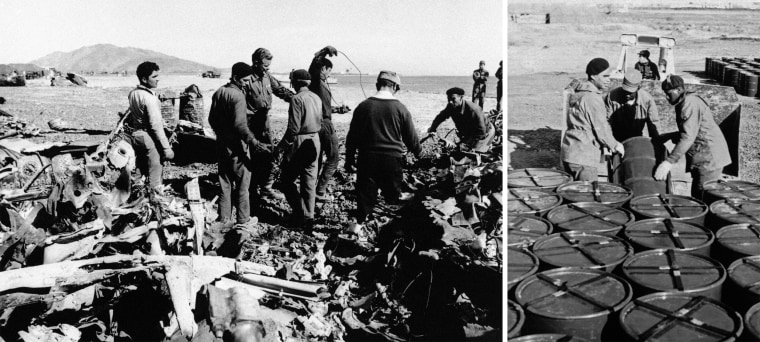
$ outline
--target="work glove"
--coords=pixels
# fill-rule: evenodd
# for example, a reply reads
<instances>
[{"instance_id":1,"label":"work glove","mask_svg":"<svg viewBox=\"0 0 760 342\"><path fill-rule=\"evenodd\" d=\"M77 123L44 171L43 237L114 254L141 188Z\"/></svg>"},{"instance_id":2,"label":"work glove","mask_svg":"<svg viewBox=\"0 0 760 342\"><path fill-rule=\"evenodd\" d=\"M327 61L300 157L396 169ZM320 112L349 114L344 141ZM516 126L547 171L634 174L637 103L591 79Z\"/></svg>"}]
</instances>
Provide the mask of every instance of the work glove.
<instances>
[{"instance_id":1,"label":"work glove","mask_svg":"<svg viewBox=\"0 0 760 342\"><path fill-rule=\"evenodd\" d=\"M171 160L173 159L175 155L173 150L172 148L168 148L163 150L163 155L165 160Z\"/></svg>"},{"instance_id":2,"label":"work glove","mask_svg":"<svg viewBox=\"0 0 760 342\"><path fill-rule=\"evenodd\" d=\"M258 142L255 142L253 147L256 152L265 153L271 153L273 152L273 148L271 144L268 144L257 141Z\"/></svg>"},{"instance_id":3,"label":"work glove","mask_svg":"<svg viewBox=\"0 0 760 342\"><path fill-rule=\"evenodd\" d=\"M654 175L654 178L659 181L665 180L672 167L671 163L667 161L663 161L657 168Z\"/></svg>"},{"instance_id":4,"label":"work glove","mask_svg":"<svg viewBox=\"0 0 760 342\"><path fill-rule=\"evenodd\" d=\"M614 151L614 152L619 153L621 156L621 158L624 157L625 151L623 144L619 143L615 146Z\"/></svg>"},{"instance_id":5,"label":"work glove","mask_svg":"<svg viewBox=\"0 0 760 342\"><path fill-rule=\"evenodd\" d=\"M328 45L321 50L320 53L327 55L331 57L333 56L337 56L338 51L337 50L337 49L329 45Z\"/></svg>"}]
</instances>

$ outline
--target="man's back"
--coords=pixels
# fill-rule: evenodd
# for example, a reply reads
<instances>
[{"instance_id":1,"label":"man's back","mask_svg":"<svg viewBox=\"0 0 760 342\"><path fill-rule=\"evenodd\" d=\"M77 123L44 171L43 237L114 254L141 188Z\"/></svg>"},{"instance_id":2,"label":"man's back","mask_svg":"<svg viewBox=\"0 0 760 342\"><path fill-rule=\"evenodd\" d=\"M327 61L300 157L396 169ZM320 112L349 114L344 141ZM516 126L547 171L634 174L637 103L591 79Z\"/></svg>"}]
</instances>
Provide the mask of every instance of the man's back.
<instances>
[{"instance_id":1,"label":"man's back","mask_svg":"<svg viewBox=\"0 0 760 342\"><path fill-rule=\"evenodd\" d=\"M404 152L404 145L414 153L418 153L420 149L419 141L409 111L399 100L371 97L358 105L354 112L346 144L357 148L361 151L401 156Z\"/></svg>"}]
</instances>

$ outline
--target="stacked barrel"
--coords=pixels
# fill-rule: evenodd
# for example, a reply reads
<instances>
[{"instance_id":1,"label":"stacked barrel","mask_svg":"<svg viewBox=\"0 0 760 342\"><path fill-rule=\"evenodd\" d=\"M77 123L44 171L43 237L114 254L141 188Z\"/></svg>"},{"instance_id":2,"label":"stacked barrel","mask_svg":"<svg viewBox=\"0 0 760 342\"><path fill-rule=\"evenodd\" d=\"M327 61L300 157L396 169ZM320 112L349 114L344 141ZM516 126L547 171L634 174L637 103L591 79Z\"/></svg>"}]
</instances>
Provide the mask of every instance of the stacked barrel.
<instances>
[{"instance_id":1,"label":"stacked barrel","mask_svg":"<svg viewBox=\"0 0 760 342\"><path fill-rule=\"evenodd\" d=\"M705 60L705 73L711 78L722 85L734 87L738 94L753 97L758 96L758 80L760 76L760 58L732 57L707 57Z\"/></svg>"},{"instance_id":2,"label":"stacked barrel","mask_svg":"<svg viewBox=\"0 0 760 342\"><path fill-rule=\"evenodd\" d=\"M508 337L517 341L585 341L618 340L707 341L760 340L760 185L739 180L721 180L708 183L701 200L692 197L661 193L637 194L628 186L604 182L573 181L567 173L550 169L518 169L508 173L508 294Z\"/></svg>"}]
</instances>

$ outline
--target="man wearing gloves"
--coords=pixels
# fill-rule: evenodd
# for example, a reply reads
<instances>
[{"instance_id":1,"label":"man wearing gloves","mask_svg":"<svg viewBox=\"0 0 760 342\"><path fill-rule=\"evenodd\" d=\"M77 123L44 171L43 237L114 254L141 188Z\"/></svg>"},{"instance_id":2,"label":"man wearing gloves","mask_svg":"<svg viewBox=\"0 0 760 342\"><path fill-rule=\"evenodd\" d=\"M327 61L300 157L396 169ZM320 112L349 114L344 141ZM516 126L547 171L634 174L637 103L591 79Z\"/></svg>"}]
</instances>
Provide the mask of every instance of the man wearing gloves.
<instances>
[{"instance_id":1,"label":"man wearing gloves","mask_svg":"<svg viewBox=\"0 0 760 342\"><path fill-rule=\"evenodd\" d=\"M642 79L641 73L635 70L630 70L625 73L622 86L611 90L604 98L608 114L608 119L612 133L615 139L622 142L632 137L643 136L645 131L652 140L657 138L661 129L658 111L654 98L645 90L640 88Z\"/></svg>"},{"instance_id":2,"label":"man wearing gloves","mask_svg":"<svg viewBox=\"0 0 760 342\"><path fill-rule=\"evenodd\" d=\"M149 186L160 193L162 185L162 160L170 160L174 158L174 153L164 130L163 120L160 107L160 101L154 92L159 82L159 66L155 63L147 61L140 64L136 70L136 74L140 84L128 94L129 101L130 117L125 120L125 128L131 135L136 157L136 164L142 175L147 177Z\"/></svg>"},{"instance_id":3,"label":"man wearing gloves","mask_svg":"<svg viewBox=\"0 0 760 342\"><path fill-rule=\"evenodd\" d=\"M683 79L675 75L670 75L661 84L669 103L675 106L676 120L678 131L663 136L662 141L673 140L676 144L672 152L656 169L654 177L658 180L664 180L674 164L678 162L682 156L686 155L686 169L692 173L691 196L701 200L705 183L721 178L723 167L732 164L726 140L714 119L710 109L704 99L690 91L686 91Z\"/></svg>"},{"instance_id":4,"label":"man wearing gloves","mask_svg":"<svg viewBox=\"0 0 760 342\"><path fill-rule=\"evenodd\" d=\"M436 116L428 130L428 136L436 134L437 127L447 119L451 118L454 123L461 142L467 149L476 152L487 152L491 141L493 140L495 133L495 128L488 121L479 106L464 98L464 90L457 87L446 90L448 104L445 109Z\"/></svg>"},{"instance_id":5,"label":"man wearing gloves","mask_svg":"<svg viewBox=\"0 0 760 342\"><path fill-rule=\"evenodd\" d=\"M607 120L607 112L602 93L609 85L609 64L604 58L594 58L586 66L587 81L581 82L570 97L566 131L561 146L561 158L565 171L573 175L574 180L597 181L599 177L597 167L603 154L602 148L607 148L617 153L624 154L624 146L613 137Z\"/></svg>"},{"instance_id":6,"label":"man wearing gloves","mask_svg":"<svg viewBox=\"0 0 760 342\"><path fill-rule=\"evenodd\" d=\"M225 222L231 220L233 201L236 209L236 224L245 225L251 222L250 215L249 187L251 179L249 148L257 148L270 153L269 145L260 143L249 129L247 124L245 95L242 90L243 84L251 78L252 68L244 62L233 64L230 82L218 89L213 95L208 120L217 137L216 142L218 161L218 172L222 195L219 201L219 222Z\"/></svg>"},{"instance_id":7,"label":"man wearing gloves","mask_svg":"<svg viewBox=\"0 0 760 342\"><path fill-rule=\"evenodd\" d=\"M319 132L321 128L322 114L322 104L319 97L307 88L312 78L306 70L300 69L291 73L291 84L298 92L291 101L288 113L288 123L285 133L278 146L278 151L283 152L282 174L281 178L284 193L293 211L293 222L296 226L309 227L314 217L317 177L318 175L317 160L320 150ZM296 179L300 180L300 191L296 187Z\"/></svg>"}]
</instances>

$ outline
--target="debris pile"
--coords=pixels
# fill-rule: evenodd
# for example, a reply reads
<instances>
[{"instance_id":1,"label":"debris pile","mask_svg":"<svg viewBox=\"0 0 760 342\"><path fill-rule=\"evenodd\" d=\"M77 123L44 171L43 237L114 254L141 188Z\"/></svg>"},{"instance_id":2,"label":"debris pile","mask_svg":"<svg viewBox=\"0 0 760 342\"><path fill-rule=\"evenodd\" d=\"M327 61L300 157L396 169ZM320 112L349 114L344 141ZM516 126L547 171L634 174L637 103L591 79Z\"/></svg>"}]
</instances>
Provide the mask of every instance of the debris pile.
<instances>
[{"instance_id":1,"label":"debris pile","mask_svg":"<svg viewBox=\"0 0 760 342\"><path fill-rule=\"evenodd\" d=\"M74 144L34 145L14 150L4 147L4 166L0 174L0 340L13 341L181 341L242 340L241 336L255 336L257 341L332 341L377 339L382 340L500 338L502 317L501 200L502 183L501 146L494 147L490 153L480 154L426 144L426 156L407 165L404 188L411 196L397 205L381 204L365 224L348 223L348 214L355 206L352 177L336 174L335 200L319 204L322 220L310 231L294 231L268 220L246 228L216 221L216 177L193 177L158 191L145 186L141 177L134 174L134 150L115 134L110 134L104 143L82 146ZM269 208L275 218L289 215L281 203L261 201L258 208Z\"/></svg>"}]
</instances>

